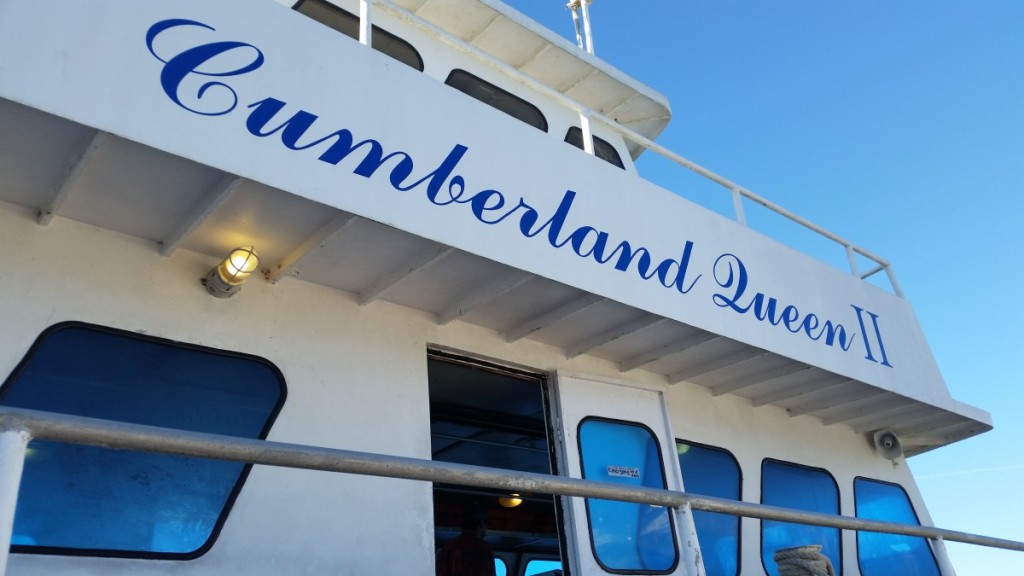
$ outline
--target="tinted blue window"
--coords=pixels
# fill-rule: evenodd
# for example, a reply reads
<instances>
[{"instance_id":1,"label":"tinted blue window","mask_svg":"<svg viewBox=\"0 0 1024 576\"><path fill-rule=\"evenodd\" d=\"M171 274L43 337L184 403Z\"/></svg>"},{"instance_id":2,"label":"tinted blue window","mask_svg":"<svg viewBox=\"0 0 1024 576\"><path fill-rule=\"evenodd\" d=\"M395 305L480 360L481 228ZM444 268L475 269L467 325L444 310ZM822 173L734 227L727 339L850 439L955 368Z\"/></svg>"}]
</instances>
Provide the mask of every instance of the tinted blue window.
<instances>
[{"instance_id":1,"label":"tinted blue window","mask_svg":"<svg viewBox=\"0 0 1024 576\"><path fill-rule=\"evenodd\" d=\"M866 532L858 532L858 558L862 576L901 576L911 574L917 576L940 576L936 561L928 544L923 538L907 536ZM857 517L867 519L919 525L919 520L903 488L898 485L858 478L854 482Z\"/></svg>"},{"instance_id":2,"label":"tinted blue window","mask_svg":"<svg viewBox=\"0 0 1024 576\"><path fill-rule=\"evenodd\" d=\"M764 460L762 468L762 502L769 505L828 514L840 514L839 495L836 483L827 471L769 460ZM816 544L823 546L821 552L829 557L837 575L842 573L840 535L839 529L765 520L762 524L762 560L767 573L772 576L778 576L779 571L772 557L777 549Z\"/></svg>"},{"instance_id":3,"label":"tinted blue window","mask_svg":"<svg viewBox=\"0 0 1024 576\"><path fill-rule=\"evenodd\" d=\"M606 570L657 573L670 571L676 566L677 556L674 532L669 509L655 506L587 498L587 508L595 557ZM658 444L651 431L641 425L588 419L580 423L579 432L583 478L594 480L665 489L663 467Z\"/></svg>"},{"instance_id":4,"label":"tinted blue window","mask_svg":"<svg viewBox=\"0 0 1024 576\"><path fill-rule=\"evenodd\" d=\"M57 325L42 335L0 391L1 405L180 429L253 438L264 438L284 399L284 382L278 370L264 360L79 324ZM14 549L23 552L84 553L125 556L192 557L208 549L249 469L242 464L39 441L30 443L16 511Z\"/></svg>"},{"instance_id":5,"label":"tinted blue window","mask_svg":"<svg viewBox=\"0 0 1024 576\"><path fill-rule=\"evenodd\" d=\"M507 571L505 561L500 558L496 557L494 561L495 567L495 576L507 576Z\"/></svg>"},{"instance_id":6,"label":"tinted blue window","mask_svg":"<svg viewBox=\"0 0 1024 576\"><path fill-rule=\"evenodd\" d=\"M738 464L729 452L717 448L678 442L677 450L685 491L689 493L735 500L740 500L740 472ZM738 574L740 525L739 516L694 510L693 516L707 576L734 576Z\"/></svg>"}]
</instances>

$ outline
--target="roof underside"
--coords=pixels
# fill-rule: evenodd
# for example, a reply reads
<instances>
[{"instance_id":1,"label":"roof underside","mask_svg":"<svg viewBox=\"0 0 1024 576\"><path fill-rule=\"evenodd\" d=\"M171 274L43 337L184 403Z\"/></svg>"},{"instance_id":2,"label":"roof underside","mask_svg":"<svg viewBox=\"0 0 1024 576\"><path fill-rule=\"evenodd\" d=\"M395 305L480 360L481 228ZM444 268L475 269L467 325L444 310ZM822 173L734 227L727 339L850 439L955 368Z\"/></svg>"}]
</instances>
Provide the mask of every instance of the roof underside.
<instances>
[{"instance_id":1,"label":"roof underside","mask_svg":"<svg viewBox=\"0 0 1024 576\"><path fill-rule=\"evenodd\" d=\"M860 433L890 428L900 436L907 454L914 454L986 431L986 426L966 417L853 380L480 257L251 181L5 100L0 100L0 200L39 210L43 226L55 215L150 240L165 256L180 248L219 258L241 243L256 244L272 281L292 282L297 278L352 293L363 306L379 299L432 314L438 323L466 322L495 331L509 342L528 339L559 348L570 358L585 354L614 363L624 374L636 369L660 375L670 383L688 381L707 388L713 395L731 394L748 399L754 406L775 405L795 416L814 416L827 425L845 425Z\"/></svg>"}]
</instances>

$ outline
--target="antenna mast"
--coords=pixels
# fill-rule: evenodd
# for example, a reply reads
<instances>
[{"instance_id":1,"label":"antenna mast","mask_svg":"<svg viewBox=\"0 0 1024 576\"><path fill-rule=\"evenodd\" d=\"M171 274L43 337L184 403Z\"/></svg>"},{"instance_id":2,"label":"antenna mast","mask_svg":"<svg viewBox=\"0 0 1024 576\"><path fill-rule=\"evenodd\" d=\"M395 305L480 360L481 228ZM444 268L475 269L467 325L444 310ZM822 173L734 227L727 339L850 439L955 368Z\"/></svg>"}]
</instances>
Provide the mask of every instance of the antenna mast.
<instances>
[{"instance_id":1,"label":"antenna mast","mask_svg":"<svg viewBox=\"0 0 1024 576\"><path fill-rule=\"evenodd\" d=\"M593 0L570 0L566 7L571 10L575 28L578 47L584 49L590 54L594 54L593 39L590 19L589 14L589 6ZM582 12L583 29L581 33L580 18L580 12Z\"/></svg>"}]
</instances>

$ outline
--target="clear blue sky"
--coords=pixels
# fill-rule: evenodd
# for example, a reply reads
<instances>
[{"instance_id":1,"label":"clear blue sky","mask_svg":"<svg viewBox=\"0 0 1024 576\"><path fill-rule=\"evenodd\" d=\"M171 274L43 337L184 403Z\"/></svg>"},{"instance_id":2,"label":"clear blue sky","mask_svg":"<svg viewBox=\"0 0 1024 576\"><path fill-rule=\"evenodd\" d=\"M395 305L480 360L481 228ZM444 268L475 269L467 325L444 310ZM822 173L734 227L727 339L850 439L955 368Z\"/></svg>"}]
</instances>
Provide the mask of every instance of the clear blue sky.
<instances>
[{"instance_id":1,"label":"clear blue sky","mask_svg":"<svg viewBox=\"0 0 1024 576\"><path fill-rule=\"evenodd\" d=\"M596 54L669 97L675 118L658 142L889 260L923 327L954 398L990 411L995 431L909 460L937 526L1024 541L1024 390L1019 362L1024 355L1024 64L1024 0L866 0L839 2L780 0L595 0L592 9ZM950 545L950 554L959 576L1024 574L1024 553L996 551L963 545ZM574 40L571 18L563 0L506 0L520 11ZM717 191L686 182L687 195L708 197ZM840 251L829 259L841 264L846 256Z\"/></svg>"}]
</instances>

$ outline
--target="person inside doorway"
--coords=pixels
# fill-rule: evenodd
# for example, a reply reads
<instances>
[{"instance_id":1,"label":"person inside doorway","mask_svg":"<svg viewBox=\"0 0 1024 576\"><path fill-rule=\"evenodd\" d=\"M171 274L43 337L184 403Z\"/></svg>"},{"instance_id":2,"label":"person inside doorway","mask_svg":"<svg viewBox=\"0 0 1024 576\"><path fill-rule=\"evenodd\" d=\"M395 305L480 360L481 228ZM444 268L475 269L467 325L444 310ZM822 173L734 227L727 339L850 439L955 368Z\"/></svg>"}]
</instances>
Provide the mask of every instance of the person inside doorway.
<instances>
[{"instance_id":1,"label":"person inside doorway","mask_svg":"<svg viewBox=\"0 0 1024 576\"><path fill-rule=\"evenodd\" d=\"M486 533L486 524L484 518L480 515L470 515L463 519L459 536L445 544L438 553L436 559L436 576L496 576L494 554L492 548L483 540Z\"/></svg>"}]
</instances>

